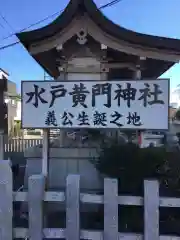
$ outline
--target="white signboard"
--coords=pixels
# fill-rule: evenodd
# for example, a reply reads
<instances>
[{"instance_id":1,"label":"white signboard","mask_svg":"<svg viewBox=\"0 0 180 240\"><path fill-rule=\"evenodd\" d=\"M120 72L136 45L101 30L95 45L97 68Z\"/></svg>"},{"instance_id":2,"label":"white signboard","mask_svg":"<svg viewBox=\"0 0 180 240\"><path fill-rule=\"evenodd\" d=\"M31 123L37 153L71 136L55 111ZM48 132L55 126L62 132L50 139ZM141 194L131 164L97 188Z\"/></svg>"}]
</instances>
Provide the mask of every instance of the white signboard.
<instances>
[{"instance_id":1,"label":"white signboard","mask_svg":"<svg viewBox=\"0 0 180 240\"><path fill-rule=\"evenodd\" d=\"M134 129L151 129L168 130L169 83L168 79L161 79L161 80L119 81L66 81L62 82L52 81L22 81L22 127L25 128L111 128Z\"/></svg>"}]
</instances>

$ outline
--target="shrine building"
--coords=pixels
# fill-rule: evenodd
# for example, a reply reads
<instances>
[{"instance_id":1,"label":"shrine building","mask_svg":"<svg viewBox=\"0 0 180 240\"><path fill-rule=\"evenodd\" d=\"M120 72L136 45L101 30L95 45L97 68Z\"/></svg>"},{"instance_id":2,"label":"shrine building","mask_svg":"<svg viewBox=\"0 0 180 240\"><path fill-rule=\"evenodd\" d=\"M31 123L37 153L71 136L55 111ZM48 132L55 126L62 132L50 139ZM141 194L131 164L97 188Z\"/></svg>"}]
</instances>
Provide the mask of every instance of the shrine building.
<instances>
[{"instance_id":1,"label":"shrine building","mask_svg":"<svg viewBox=\"0 0 180 240\"><path fill-rule=\"evenodd\" d=\"M180 40L148 35L132 31L114 23L105 16L97 7L93 0L71 0L60 16L47 26L33 31L17 33L17 36L29 53L45 71L57 81L66 80L102 80L107 81L116 80L120 81L123 80L156 79L160 76L176 63L180 61ZM65 168L61 161L54 159L50 165L50 176L52 187L58 183L64 181L66 175L70 173L79 173L84 178L83 185L84 188L99 187L99 175L87 161L83 163L83 167L77 167L73 159L71 167ZM42 151L36 147L27 153L29 160L27 163L28 175L32 175L41 169L40 162ZM85 149L81 153L79 145L79 151L66 149L61 150L59 154L69 156L69 162L73 156L79 157L82 153L85 159ZM60 145L65 141L66 136L62 134ZM35 166L31 158L32 158L40 159ZM53 152L53 148L51 152L53 156L57 154L57 150ZM51 172L58 168L61 173Z\"/></svg>"}]
</instances>

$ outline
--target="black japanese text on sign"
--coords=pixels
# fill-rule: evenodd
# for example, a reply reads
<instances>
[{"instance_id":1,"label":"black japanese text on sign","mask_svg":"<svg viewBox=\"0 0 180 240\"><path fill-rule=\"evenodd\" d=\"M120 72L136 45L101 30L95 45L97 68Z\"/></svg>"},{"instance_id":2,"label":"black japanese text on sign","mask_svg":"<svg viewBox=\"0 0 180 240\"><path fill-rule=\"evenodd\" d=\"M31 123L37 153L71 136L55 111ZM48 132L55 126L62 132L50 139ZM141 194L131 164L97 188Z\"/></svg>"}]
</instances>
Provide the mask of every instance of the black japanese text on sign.
<instances>
[{"instance_id":1,"label":"black japanese text on sign","mask_svg":"<svg viewBox=\"0 0 180 240\"><path fill-rule=\"evenodd\" d=\"M166 109L168 101L168 97L169 85L167 80L158 80L144 81L115 81L103 82L99 81L69 82L23 82L23 109L24 117L23 122L27 121L30 126L36 124L27 120L27 109L33 113L33 111L41 112L42 117L38 125L42 125L41 127L90 127L104 127L129 128L130 125L136 128L142 128L147 122L147 114L152 114L154 108L154 111L160 110L161 114L164 110L164 116L167 114Z\"/></svg>"}]
</instances>

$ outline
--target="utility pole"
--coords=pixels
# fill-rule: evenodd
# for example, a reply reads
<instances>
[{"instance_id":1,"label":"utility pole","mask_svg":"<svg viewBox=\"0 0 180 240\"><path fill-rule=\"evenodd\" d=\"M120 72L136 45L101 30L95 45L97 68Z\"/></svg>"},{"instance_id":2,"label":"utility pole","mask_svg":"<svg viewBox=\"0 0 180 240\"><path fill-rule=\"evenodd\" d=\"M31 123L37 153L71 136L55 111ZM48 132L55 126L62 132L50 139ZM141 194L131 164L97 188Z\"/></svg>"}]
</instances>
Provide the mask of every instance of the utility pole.
<instances>
[{"instance_id":1,"label":"utility pole","mask_svg":"<svg viewBox=\"0 0 180 240\"><path fill-rule=\"evenodd\" d=\"M49 170L49 146L50 148L49 143L49 133L50 133L49 129L43 129L43 140L42 155L42 173L46 178L47 181ZM46 81L46 73L44 70L44 81Z\"/></svg>"},{"instance_id":2,"label":"utility pole","mask_svg":"<svg viewBox=\"0 0 180 240\"><path fill-rule=\"evenodd\" d=\"M46 79L46 72L44 70L44 82Z\"/></svg>"},{"instance_id":3,"label":"utility pole","mask_svg":"<svg viewBox=\"0 0 180 240\"><path fill-rule=\"evenodd\" d=\"M137 69L135 73L135 78L136 80L140 80L142 79L142 75L143 63L145 59L146 61L146 57L139 57L139 59L136 67ZM140 131L136 131L136 138L138 139L138 143L141 148L143 144L143 131L139 130Z\"/></svg>"}]
</instances>

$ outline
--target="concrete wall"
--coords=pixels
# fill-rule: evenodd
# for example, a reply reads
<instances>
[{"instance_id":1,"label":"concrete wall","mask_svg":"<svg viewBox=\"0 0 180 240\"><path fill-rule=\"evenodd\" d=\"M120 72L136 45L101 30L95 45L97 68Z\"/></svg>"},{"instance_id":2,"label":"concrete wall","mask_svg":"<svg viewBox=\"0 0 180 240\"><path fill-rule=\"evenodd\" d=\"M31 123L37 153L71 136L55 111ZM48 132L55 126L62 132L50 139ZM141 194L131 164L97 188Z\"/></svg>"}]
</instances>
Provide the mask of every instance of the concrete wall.
<instances>
[{"instance_id":1,"label":"concrete wall","mask_svg":"<svg viewBox=\"0 0 180 240\"><path fill-rule=\"evenodd\" d=\"M8 132L10 132L10 131L14 125L14 119L16 116L17 105L16 100L11 100L11 98L7 104L8 108Z\"/></svg>"},{"instance_id":2,"label":"concrete wall","mask_svg":"<svg viewBox=\"0 0 180 240\"><path fill-rule=\"evenodd\" d=\"M66 185L66 179L69 174L79 174L81 179L80 182L80 188L81 192L95 193L103 191L103 178L98 172L94 166L91 161L93 161L98 155L97 149L93 148L50 148L49 166L48 185L48 190L52 191L61 190L65 191ZM33 175L40 174L42 173L42 148L36 147L29 149L25 152L25 156L27 160L26 164L24 184L26 190L28 186L28 178ZM50 212L58 211L62 211L64 209L64 205L54 203L52 204L48 203L48 208ZM92 205L84 208L84 206L82 211L97 211L99 205ZM26 211L28 205L24 204L22 210Z\"/></svg>"},{"instance_id":3,"label":"concrete wall","mask_svg":"<svg viewBox=\"0 0 180 240\"><path fill-rule=\"evenodd\" d=\"M60 189L65 188L66 181L66 177L70 174L80 174L81 178L81 189L87 191L99 191L102 187L101 177L91 161L93 161L98 155L97 149L93 148L50 148L49 172L49 179L48 181L50 189ZM27 188L27 183L28 177L32 175L41 173L42 165L42 148L36 147L29 149L25 152L25 156L27 159L27 163L25 177L25 185Z\"/></svg>"}]
</instances>

